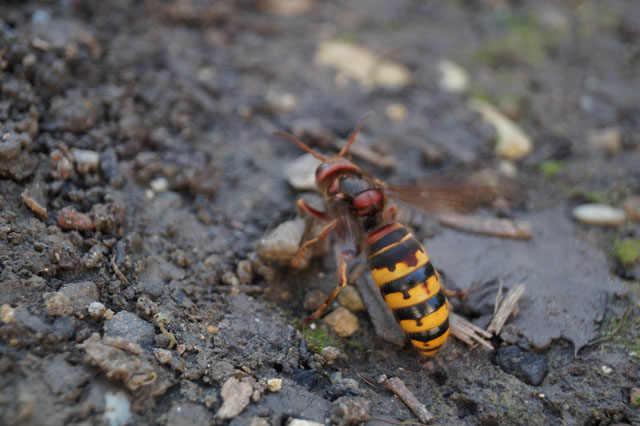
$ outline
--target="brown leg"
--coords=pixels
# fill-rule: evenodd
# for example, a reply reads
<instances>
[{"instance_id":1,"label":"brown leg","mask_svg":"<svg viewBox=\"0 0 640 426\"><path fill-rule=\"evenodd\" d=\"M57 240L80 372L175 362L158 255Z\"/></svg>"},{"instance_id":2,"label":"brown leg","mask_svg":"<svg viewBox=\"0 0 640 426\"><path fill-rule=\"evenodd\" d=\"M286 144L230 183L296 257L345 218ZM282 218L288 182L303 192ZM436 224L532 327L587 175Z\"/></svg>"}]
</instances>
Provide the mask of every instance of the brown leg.
<instances>
[{"instance_id":1,"label":"brown leg","mask_svg":"<svg viewBox=\"0 0 640 426\"><path fill-rule=\"evenodd\" d=\"M468 296L468 291L464 291L460 290L456 291L454 290L450 290L441 285L440 290L444 293L447 298L453 298L466 299Z\"/></svg>"},{"instance_id":2,"label":"brown leg","mask_svg":"<svg viewBox=\"0 0 640 426\"><path fill-rule=\"evenodd\" d=\"M308 247L326 238L329 233L334 229L337 223L336 219L333 220L323 228L319 235L305 242L298 250L296 254L289 264L294 268L296 268L306 251Z\"/></svg>"},{"instance_id":3,"label":"brown leg","mask_svg":"<svg viewBox=\"0 0 640 426\"><path fill-rule=\"evenodd\" d=\"M338 285L329 296L318 309L309 316L303 319L301 324L305 325L319 318L326 309L339 293L347 284L346 271L347 266L345 256L341 255L340 258L339 274L340 280Z\"/></svg>"},{"instance_id":4,"label":"brown leg","mask_svg":"<svg viewBox=\"0 0 640 426\"><path fill-rule=\"evenodd\" d=\"M296 203L296 204L298 208L302 214L307 214L313 217L315 217L319 219L326 219L326 213L322 211L315 209L308 204L307 202L302 199L298 199Z\"/></svg>"}]
</instances>

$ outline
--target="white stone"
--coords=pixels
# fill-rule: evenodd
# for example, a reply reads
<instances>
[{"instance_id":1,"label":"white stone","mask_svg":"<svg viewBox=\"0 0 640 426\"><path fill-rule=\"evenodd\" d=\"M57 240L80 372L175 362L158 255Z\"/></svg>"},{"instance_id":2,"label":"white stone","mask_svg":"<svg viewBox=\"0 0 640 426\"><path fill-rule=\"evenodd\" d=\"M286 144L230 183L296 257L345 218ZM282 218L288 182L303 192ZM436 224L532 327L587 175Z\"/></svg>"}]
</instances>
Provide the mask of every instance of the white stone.
<instances>
[{"instance_id":1,"label":"white stone","mask_svg":"<svg viewBox=\"0 0 640 426\"><path fill-rule=\"evenodd\" d=\"M626 220L626 216L624 210L612 207L608 205L595 203L591 204L584 204L577 207L573 210L573 217L580 222L587 224L605 226L619 226Z\"/></svg>"},{"instance_id":2,"label":"white stone","mask_svg":"<svg viewBox=\"0 0 640 426\"><path fill-rule=\"evenodd\" d=\"M164 177L160 177L155 179L150 182L150 187L154 193L159 193L167 191L169 188L169 184L168 180Z\"/></svg>"},{"instance_id":3,"label":"white stone","mask_svg":"<svg viewBox=\"0 0 640 426\"><path fill-rule=\"evenodd\" d=\"M489 103L476 99L469 100L469 106L481 115L485 121L489 123L495 128L497 135L497 140L495 148L495 153L500 157L512 160L517 160L525 156L531 152L533 145L531 140L518 125L502 114L499 110Z\"/></svg>"},{"instance_id":4,"label":"white stone","mask_svg":"<svg viewBox=\"0 0 640 426\"><path fill-rule=\"evenodd\" d=\"M109 392L105 393L105 404L104 417L110 426L119 426L128 423L131 418L130 403L124 392L118 392L114 394Z\"/></svg>"},{"instance_id":5,"label":"white stone","mask_svg":"<svg viewBox=\"0 0 640 426\"><path fill-rule=\"evenodd\" d=\"M300 191L317 191L315 172L321 161L314 157L309 153L308 153L301 156L287 164L284 169L284 175L291 186Z\"/></svg>"},{"instance_id":6,"label":"white stone","mask_svg":"<svg viewBox=\"0 0 640 426\"><path fill-rule=\"evenodd\" d=\"M449 92L459 93L467 89L469 82L469 78L467 72L458 64L447 59L443 59L438 64L438 70L440 74L440 78L439 85L442 90Z\"/></svg>"}]
</instances>

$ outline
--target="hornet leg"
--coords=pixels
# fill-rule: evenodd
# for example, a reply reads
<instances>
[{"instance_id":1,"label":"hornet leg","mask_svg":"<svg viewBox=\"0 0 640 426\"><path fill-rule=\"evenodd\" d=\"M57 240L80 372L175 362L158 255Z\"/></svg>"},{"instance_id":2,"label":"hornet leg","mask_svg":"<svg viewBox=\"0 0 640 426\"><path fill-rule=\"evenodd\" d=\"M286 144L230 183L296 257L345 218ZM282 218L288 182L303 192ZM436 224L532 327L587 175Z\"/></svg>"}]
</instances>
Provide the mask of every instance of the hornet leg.
<instances>
[{"instance_id":1,"label":"hornet leg","mask_svg":"<svg viewBox=\"0 0 640 426\"><path fill-rule=\"evenodd\" d=\"M299 263L304 255L308 247L326 238L329 233L335 228L337 223L337 219L335 219L332 221L323 228L319 235L311 239L306 241L298 250L294 258L291 260L290 265L295 268L296 268Z\"/></svg>"},{"instance_id":2,"label":"hornet leg","mask_svg":"<svg viewBox=\"0 0 640 426\"><path fill-rule=\"evenodd\" d=\"M332 292L329 296L318 309L309 316L303 319L301 323L305 325L319 318L322 314L343 288L347 285L346 268L347 268L346 257L348 256L343 253L340 257L339 274L339 284Z\"/></svg>"}]
</instances>

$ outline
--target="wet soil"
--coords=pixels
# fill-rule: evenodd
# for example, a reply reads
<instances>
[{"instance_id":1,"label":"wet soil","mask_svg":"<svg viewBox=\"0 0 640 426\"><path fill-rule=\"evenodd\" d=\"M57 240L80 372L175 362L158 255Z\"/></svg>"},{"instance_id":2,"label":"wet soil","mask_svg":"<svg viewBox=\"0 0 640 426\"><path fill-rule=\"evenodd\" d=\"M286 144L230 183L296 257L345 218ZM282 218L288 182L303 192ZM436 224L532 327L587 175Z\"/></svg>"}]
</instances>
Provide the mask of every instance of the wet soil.
<instances>
[{"instance_id":1,"label":"wet soil","mask_svg":"<svg viewBox=\"0 0 640 426\"><path fill-rule=\"evenodd\" d=\"M594 201L616 206L640 192L640 9L638 2L419 2L282 0L209 2L202 0L0 2L0 421L1 425L122 424L283 424L290 418L347 424L416 420L406 406L377 380L382 374L399 377L435 417L434 424L639 424L640 272L637 254L619 251L640 238L640 225L630 220L611 228L578 224L570 213L576 205ZM367 312L357 313L360 330L344 340L319 323L315 329L300 328L305 296L312 290L330 291L335 282L332 256L319 256L303 271L294 271L257 258L256 244L268 230L295 216L298 193L286 181L283 169L302 154L295 145L268 136L275 130L291 131L322 153L336 152L333 141L345 138L360 115L374 110L357 142L378 155L396 157L392 167L355 157L362 167L390 183L407 183L431 174L490 169L515 176L521 195L510 206L481 211L531 221L534 239L519 242L443 229L433 218L413 215L409 221L452 287L471 290L471 297L456 310L483 327L490 318L499 281L508 289L522 282L528 287L517 312L494 342L499 352L470 348L454 339L427 364L409 349L378 338ZM522 128L534 143L531 152L517 159L499 158L494 152L495 130L467 103L471 98L491 103ZM465 87L442 83L440 60L456 62L469 75ZM332 42L361 49L358 57L347 54L329 61L318 52ZM339 348L339 357L319 353L328 344Z\"/></svg>"}]
</instances>

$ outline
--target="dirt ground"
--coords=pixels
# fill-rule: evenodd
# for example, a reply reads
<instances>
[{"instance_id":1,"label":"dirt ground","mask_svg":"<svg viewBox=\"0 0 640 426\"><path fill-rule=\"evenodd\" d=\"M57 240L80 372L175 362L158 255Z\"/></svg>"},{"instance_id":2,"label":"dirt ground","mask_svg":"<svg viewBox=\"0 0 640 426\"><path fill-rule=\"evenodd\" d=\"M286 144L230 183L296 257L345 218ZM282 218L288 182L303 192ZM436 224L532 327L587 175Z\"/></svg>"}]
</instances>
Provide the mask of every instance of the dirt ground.
<instances>
[{"instance_id":1,"label":"dirt ground","mask_svg":"<svg viewBox=\"0 0 640 426\"><path fill-rule=\"evenodd\" d=\"M416 416L378 380L381 375L400 378L434 416L433 424L578 425L640 424L640 226L635 198L640 192L640 3L620 0L605 2L498 1L271 0L249 1L161 0L67 1L0 1L0 425L232 424L281 425L292 419L341 424L416 424ZM472 234L443 227L434 218L412 213L407 220L453 288L470 290L469 300L455 304L458 312L484 328L490 319L498 286L527 285L517 313L493 340L494 352L453 340L427 363L407 346L399 347L377 336L368 312L356 312L359 329L348 338L338 337L326 323L300 327L313 294L326 294L337 283L332 256L320 255L305 270L295 271L258 257L257 244L265 234L296 215L295 201L301 194L289 184L284 170L303 154L294 144L269 136L275 130L291 131L321 153L334 154L361 115L370 110L377 113L368 119L356 144L365 148L353 157L360 166L388 182L405 185L432 174L484 170L513 178L520 189L515 202L481 209L477 215L525 220L533 227L531 240L515 240ZM526 143L509 152L495 146L501 134L481 113L482 106L493 105L509 123L518 123ZM627 217L604 226L581 223L573 217L575 207L589 203L606 204Z\"/></svg>"}]
</instances>

